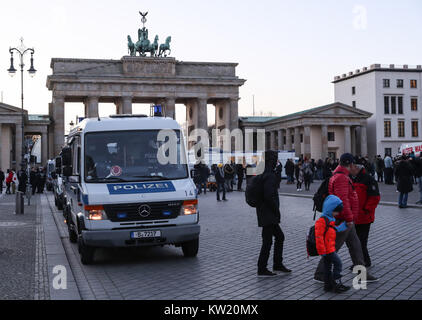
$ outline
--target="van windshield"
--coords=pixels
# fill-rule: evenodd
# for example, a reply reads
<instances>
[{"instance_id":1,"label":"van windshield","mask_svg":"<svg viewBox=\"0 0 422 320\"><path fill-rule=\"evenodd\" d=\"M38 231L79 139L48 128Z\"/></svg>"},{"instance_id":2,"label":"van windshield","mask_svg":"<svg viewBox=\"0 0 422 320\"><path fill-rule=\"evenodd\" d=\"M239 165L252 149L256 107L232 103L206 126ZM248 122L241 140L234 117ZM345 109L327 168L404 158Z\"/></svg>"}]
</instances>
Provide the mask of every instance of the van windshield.
<instances>
[{"instance_id":1,"label":"van windshield","mask_svg":"<svg viewBox=\"0 0 422 320\"><path fill-rule=\"evenodd\" d=\"M140 130L138 131L115 131L88 133L85 136L85 156L84 160L85 168L84 173L85 181L89 183L114 182L128 182L162 180L171 180L188 178L188 171L186 163L183 144L180 135L180 131L174 131L177 137L177 162L170 164L161 164L158 159L159 148L169 139L163 142L158 142L157 137L159 130Z\"/></svg>"}]
</instances>

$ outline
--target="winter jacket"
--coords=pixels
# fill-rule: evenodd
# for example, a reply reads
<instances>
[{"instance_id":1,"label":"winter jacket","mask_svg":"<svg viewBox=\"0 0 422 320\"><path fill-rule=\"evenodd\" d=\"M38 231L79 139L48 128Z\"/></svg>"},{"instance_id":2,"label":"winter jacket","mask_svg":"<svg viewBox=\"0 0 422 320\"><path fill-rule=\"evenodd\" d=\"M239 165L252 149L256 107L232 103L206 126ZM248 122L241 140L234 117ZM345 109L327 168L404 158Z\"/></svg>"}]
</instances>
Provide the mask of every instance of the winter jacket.
<instances>
[{"instance_id":1,"label":"winter jacket","mask_svg":"<svg viewBox=\"0 0 422 320\"><path fill-rule=\"evenodd\" d=\"M288 160L285 165L285 169L286 175L290 176L294 174L295 169L295 165L294 164L292 161Z\"/></svg>"},{"instance_id":2,"label":"winter jacket","mask_svg":"<svg viewBox=\"0 0 422 320\"><path fill-rule=\"evenodd\" d=\"M332 253L336 251L335 245L336 239L336 233L344 231L348 228L347 227L344 222L338 226L335 226L335 219L333 216L333 210L343 202L337 197L330 194L325 200L323 206L323 212L320 218L316 221L315 225L315 229L316 247L319 255L324 255ZM325 223L327 219L329 226Z\"/></svg>"},{"instance_id":3,"label":"winter jacket","mask_svg":"<svg viewBox=\"0 0 422 320\"><path fill-rule=\"evenodd\" d=\"M334 175L330 178L328 190L330 195L335 195L341 199L343 203L344 208L341 214L336 218L341 221L352 222L354 221L354 217L358 215L359 209L359 202L358 197L354 188L353 183L349 176L349 171L345 168L339 165L334 171Z\"/></svg>"},{"instance_id":4,"label":"winter jacket","mask_svg":"<svg viewBox=\"0 0 422 320\"><path fill-rule=\"evenodd\" d=\"M275 172L269 168L267 168L262 175L257 177L261 178L261 184L263 188L263 193L264 199L256 209L258 222L258 226L261 227L280 223L279 199L277 178Z\"/></svg>"},{"instance_id":5,"label":"winter jacket","mask_svg":"<svg viewBox=\"0 0 422 320\"><path fill-rule=\"evenodd\" d=\"M413 172L412 168L410 164L407 160L400 160L397 165L395 173L396 178L397 182L397 190L401 193L408 193L413 191Z\"/></svg>"},{"instance_id":6,"label":"winter jacket","mask_svg":"<svg viewBox=\"0 0 422 320\"><path fill-rule=\"evenodd\" d=\"M421 177L422 175L422 161L420 157L418 157L413 160L412 160L414 171L414 173L415 177Z\"/></svg>"},{"instance_id":7,"label":"winter jacket","mask_svg":"<svg viewBox=\"0 0 422 320\"><path fill-rule=\"evenodd\" d=\"M11 183L13 181L14 173L11 171L10 171L7 176L6 179L6 183Z\"/></svg>"},{"instance_id":8,"label":"winter jacket","mask_svg":"<svg viewBox=\"0 0 422 320\"><path fill-rule=\"evenodd\" d=\"M216 182L220 184L225 182L225 174L223 168L219 168L217 167L215 174Z\"/></svg>"},{"instance_id":9,"label":"winter jacket","mask_svg":"<svg viewBox=\"0 0 422 320\"><path fill-rule=\"evenodd\" d=\"M359 202L359 210L358 215L354 217L354 223L358 225L363 224L369 224L374 222L375 218L375 212L376 208L380 201L380 196L378 184L376 180L370 175L366 173L365 169L362 169L357 176L353 178L353 184L357 194Z\"/></svg>"}]
</instances>

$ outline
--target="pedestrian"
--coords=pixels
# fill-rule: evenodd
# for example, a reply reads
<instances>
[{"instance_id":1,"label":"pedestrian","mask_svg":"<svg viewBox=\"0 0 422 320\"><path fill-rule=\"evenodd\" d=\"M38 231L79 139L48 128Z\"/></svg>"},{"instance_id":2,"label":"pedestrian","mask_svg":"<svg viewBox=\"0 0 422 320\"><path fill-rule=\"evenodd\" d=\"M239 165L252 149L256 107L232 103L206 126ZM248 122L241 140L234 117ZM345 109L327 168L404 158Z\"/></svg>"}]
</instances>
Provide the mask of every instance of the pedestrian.
<instances>
[{"instance_id":1,"label":"pedestrian","mask_svg":"<svg viewBox=\"0 0 422 320\"><path fill-rule=\"evenodd\" d=\"M344 222L337 226L335 225L336 217L342 212L343 208L342 201L337 196L329 195L325 200L323 206L323 211L321 217L315 222L315 233L316 247L319 255L321 255L324 262L324 291L328 292L333 291L337 293L348 291L350 287L343 285L341 281L342 262L339 256L336 252L336 242L337 232L343 232L348 228Z\"/></svg>"},{"instance_id":2,"label":"pedestrian","mask_svg":"<svg viewBox=\"0 0 422 320\"><path fill-rule=\"evenodd\" d=\"M276 175L277 179L277 189L281 188L280 187L281 182L282 178L282 173L283 167L280 161L278 159L277 164L275 170Z\"/></svg>"},{"instance_id":3,"label":"pedestrian","mask_svg":"<svg viewBox=\"0 0 422 320\"><path fill-rule=\"evenodd\" d=\"M308 159L305 159L305 161L302 169L303 171L303 177L305 185L305 190L308 191L310 190L310 185L312 181L313 172L311 163L310 163Z\"/></svg>"},{"instance_id":4,"label":"pedestrian","mask_svg":"<svg viewBox=\"0 0 422 320\"><path fill-rule=\"evenodd\" d=\"M280 205L277 184L277 178L275 172L275 168L277 163L278 155L276 151L265 151L265 168L263 173L260 177L260 182L262 186L263 199L256 208L258 226L262 228L262 245L258 261L258 276L263 277L276 276L276 272L290 273L291 271L283 265L283 249L285 237L283 232L279 226L281 217L279 207ZM275 239L273 261L273 272L269 271L267 267L269 257L272 245L273 239Z\"/></svg>"},{"instance_id":5,"label":"pedestrian","mask_svg":"<svg viewBox=\"0 0 422 320\"><path fill-rule=\"evenodd\" d=\"M376 167L377 175L378 182L383 182L384 180L384 172L385 166L384 161L380 155L377 156L376 165L377 163Z\"/></svg>"},{"instance_id":6,"label":"pedestrian","mask_svg":"<svg viewBox=\"0 0 422 320\"><path fill-rule=\"evenodd\" d=\"M23 166L18 172L17 176L19 183L18 191L25 193L26 193L27 179L28 178L25 170Z\"/></svg>"},{"instance_id":7,"label":"pedestrian","mask_svg":"<svg viewBox=\"0 0 422 320\"><path fill-rule=\"evenodd\" d=\"M324 180L332 176L332 172L331 165L332 159L328 158L327 157L323 166L323 178Z\"/></svg>"},{"instance_id":8,"label":"pedestrian","mask_svg":"<svg viewBox=\"0 0 422 320\"><path fill-rule=\"evenodd\" d=\"M236 166L237 182L238 183L237 188L238 191L242 191L242 186L244 178L245 172L244 164L240 163L239 162Z\"/></svg>"},{"instance_id":9,"label":"pedestrian","mask_svg":"<svg viewBox=\"0 0 422 320\"><path fill-rule=\"evenodd\" d=\"M317 163L316 164L316 175L318 180L323 180L323 169L324 163L322 159L319 159Z\"/></svg>"},{"instance_id":10,"label":"pedestrian","mask_svg":"<svg viewBox=\"0 0 422 320\"><path fill-rule=\"evenodd\" d=\"M12 175L12 179L11 184L12 194L15 194L16 193L16 189L18 182L17 176L15 171L12 169L11 171Z\"/></svg>"},{"instance_id":11,"label":"pedestrian","mask_svg":"<svg viewBox=\"0 0 422 320\"><path fill-rule=\"evenodd\" d=\"M30 173L30 182L32 189L32 195L34 195L36 191L38 183L38 179L37 168L33 167Z\"/></svg>"},{"instance_id":12,"label":"pedestrian","mask_svg":"<svg viewBox=\"0 0 422 320\"><path fill-rule=\"evenodd\" d=\"M408 160L408 156L404 155L397 163L397 167L395 172L397 184L397 189L400 194L399 195L398 204L399 208L407 208L408 194L413 191L413 185L412 181L413 177L413 171L411 166Z\"/></svg>"},{"instance_id":13,"label":"pedestrian","mask_svg":"<svg viewBox=\"0 0 422 320\"><path fill-rule=\"evenodd\" d=\"M2 171L0 167L0 194L2 194L3 190L3 184L5 179L5 175L3 171Z\"/></svg>"},{"instance_id":14,"label":"pedestrian","mask_svg":"<svg viewBox=\"0 0 422 320\"><path fill-rule=\"evenodd\" d=\"M293 159L288 159L285 165L285 171L287 178L287 184L293 184L294 182L294 178L295 166L292 160Z\"/></svg>"},{"instance_id":15,"label":"pedestrian","mask_svg":"<svg viewBox=\"0 0 422 320\"><path fill-rule=\"evenodd\" d=\"M233 179L234 177L234 171L232 166L228 163L227 162L224 166L224 176L226 187L226 191L229 192L233 191L232 186Z\"/></svg>"},{"instance_id":16,"label":"pedestrian","mask_svg":"<svg viewBox=\"0 0 422 320\"><path fill-rule=\"evenodd\" d=\"M13 173L11 169L7 169L6 186L6 194L11 194L11 190L10 190L13 178Z\"/></svg>"},{"instance_id":17,"label":"pedestrian","mask_svg":"<svg viewBox=\"0 0 422 320\"><path fill-rule=\"evenodd\" d=\"M358 173L352 177L354 187L358 196L359 206L358 214L354 217L354 221L357 235L360 241L365 263L365 267L370 267L372 264L367 246L371 224L373 224L375 219L375 211L380 201L380 194L378 184L374 177L367 173L365 169L362 165L357 165Z\"/></svg>"},{"instance_id":18,"label":"pedestrian","mask_svg":"<svg viewBox=\"0 0 422 320\"><path fill-rule=\"evenodd\" d=\"M204 190L204 194L206 194L207 188L207 182L210 175L210 170L208 166L204 163L201 163L199 167L200 183L199 181L200 185L199 193L201 193L202 188Z\"/></svg>"},{"instance_id":19,"label":"pedestrian","mask_svg":"<svg viewBox=\"0 0 422 320\"><path fill-rule=\"evenodd\" d=\"M387 154L386 153L384 160L384 170L385 184L390 185L394 184L393 179L393 162L391 157Z\"/></svg>"},{"instance_id":20,"label":"pedestrian","mask_svg":"<svg viewBox=\"0 0 422 320\"><path fill-rule=\"evenodd\" d=\"M355 165L355 159L353 155L349 153L346 153L341 156L339 165L334 171L333 176L329 179L328 192L331 195L335 195L342 200L344 209L336 218L337 224L345 221L347 225L346 231L338 234L335 243L336 251L338 252L345 242L348 247L352 262L354 266L364 266L365 262L360 241L357 235L354 223L354 217L358 215L359 205L358 195L354 189L353 183L349 176L350 175L357 175L358 170ZM324 260L321 259L316 270L314 277L315 281L323 283L324 281L323 275L324 273ZM380 280L367 272L366 277L366 282L374 282Z\"/></svg>"},{"instance_id":21,"label":"pedestrian","mask_svg":"<svg viewBox=\"0 0 422 320\"><path fill-rule=\"evenodd\" d=\"M302 185L304 178L304 174L302 166L302 162L303 161L299 160L295 167L295 175L297 182L297 190L298 192L302 191Z\"/></svg>"},{"instance_id":22,"label":"pedestrian","mask_svg":"<svg viewBox=\"0 0 422 320\"><path fill-rule=\"evenodd\" d=\"M221 163L219 164L218 165L215 174L216 184L217 182L217 188L216 192L217 196L217 201L221 201L220 198L220 192L222 192L222 199L223 201L227 201L226 196L226 184L225 173L223 169L223 165Z\"/></svg>"},{"instance_id":23,"label":"pedestrian","mask_svg":"<svg viewBox=\"0 0 422 320\"><path fill-rule=\"evenodd\" d=\"M46 179L46 173L44 168L42 166L39 171L39 176L37 188L37 193L43 193L45 185Z\"/></svg>"},{"instance_id":24,"label":"pedestrian","mask_svg":"<svg viewBox=\"0 0 422 320\"><path fill-rule=\"evenodd\" d=\"M422 153L420 153L419 157L416 157L415 160L413 160L415 176L419 186L419 200L415 203L418 204L422 204L422 161L421 156L422 158Z\"/></svg>"}]
</instances>

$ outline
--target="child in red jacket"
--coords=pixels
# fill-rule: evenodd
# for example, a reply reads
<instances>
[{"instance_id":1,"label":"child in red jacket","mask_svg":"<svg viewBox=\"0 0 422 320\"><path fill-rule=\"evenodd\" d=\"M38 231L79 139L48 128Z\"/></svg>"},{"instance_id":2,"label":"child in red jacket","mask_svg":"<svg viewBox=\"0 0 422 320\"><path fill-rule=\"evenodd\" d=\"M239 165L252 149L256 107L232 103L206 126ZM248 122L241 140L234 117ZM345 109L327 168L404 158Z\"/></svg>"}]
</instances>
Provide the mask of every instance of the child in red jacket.
<instances>
[{"instance_id":1,"label":"child in red jacket","mask_svg":"<svg viewBox=\"0 0 422 320\"><path fill-rule=\"evenodd\" d=\"M325 200L323 206L323 212L320 218L315 222L315 235L318 254L323 256L324 264L324 283L325 281L324 290L327 291L333 291L337 293L345 292L350 289L350 287L343 285L341 281L342 263L340 258L336 252L335 242L336 244L336 233L344 231L347 229L345 222L344 222L338 226L335 225L335 217L341 213L343 209L343 203L337 196L329 195Z\"/></svg>"}]
</instances>

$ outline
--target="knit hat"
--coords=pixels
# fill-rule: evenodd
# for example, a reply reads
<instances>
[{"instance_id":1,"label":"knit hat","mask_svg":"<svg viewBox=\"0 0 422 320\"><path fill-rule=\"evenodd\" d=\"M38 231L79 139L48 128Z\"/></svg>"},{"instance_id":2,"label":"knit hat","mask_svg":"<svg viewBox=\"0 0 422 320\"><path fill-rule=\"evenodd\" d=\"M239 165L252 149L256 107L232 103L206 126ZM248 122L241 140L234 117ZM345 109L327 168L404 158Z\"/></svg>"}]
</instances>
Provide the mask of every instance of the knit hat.
<instances>
[{"instance_id":1,"label":"knit hat","mask_svg":"<svg viewBox=\"0 0 422 320\"><path fill-rule=\"evenodd\" d=\"M356 161L353 155L349 153L344 153L340 158L340 164L343 166L345 166L356 163Z\"/></svg>"}]
</instances>

